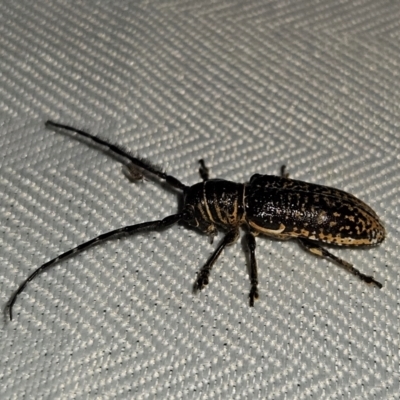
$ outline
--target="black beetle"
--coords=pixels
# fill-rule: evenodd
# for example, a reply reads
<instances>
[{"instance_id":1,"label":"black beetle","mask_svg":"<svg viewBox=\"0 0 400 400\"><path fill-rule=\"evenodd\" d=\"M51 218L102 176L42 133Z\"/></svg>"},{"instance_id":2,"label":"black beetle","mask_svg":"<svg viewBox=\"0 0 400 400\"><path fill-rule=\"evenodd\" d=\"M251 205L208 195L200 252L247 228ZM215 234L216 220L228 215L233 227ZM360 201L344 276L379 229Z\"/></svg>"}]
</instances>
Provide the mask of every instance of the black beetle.
<instances>
[{"instance_id":1,"label":"black beetle","mask_svg":"<svg viewBox=\"0 0 400 400\"><path fill-rule=\"evenodd\" d=\"M64 253L40 266L21 284L8 303L10 319L12 319L12 309L17 297L36 276L63 259L82 251L95 244L113 237L132 234L136 232L166 228L180 221L195 227L212 238L216 235L218 227L228 231L199 273L193 287L194 292L201 290L207 285L212 267L224 248L236 242L239 236L239 227L246 227L245 239L250 255L250 283L249 304L254 307L254 300L258 298L257 264L255 254L256 243L255 236L261 234L281 240L295 239L309 252L333 261L362 280L381 288L382 284L378 282L372 277L363 274L349 263L335 256L322 247L320 243L349 246L372 246L381 243L385 237L385 230L376 213L366 204L349 193L333 188L290 179L283 165L280 176L254 174L247 183L237 183L220 179L209 179L208 169L201 159L199 171L203 181L192 186L187 186L146 159L134 156L120 146L116 145L77 129L47 120L45 127L75 133L104 147L120 158L125 167L124 172L133 181L140 179L146 174L163 180L172 187L183 192L184 198L182 211L159 220L126 226L100 235Z\"/></svg>"}]
</instances>

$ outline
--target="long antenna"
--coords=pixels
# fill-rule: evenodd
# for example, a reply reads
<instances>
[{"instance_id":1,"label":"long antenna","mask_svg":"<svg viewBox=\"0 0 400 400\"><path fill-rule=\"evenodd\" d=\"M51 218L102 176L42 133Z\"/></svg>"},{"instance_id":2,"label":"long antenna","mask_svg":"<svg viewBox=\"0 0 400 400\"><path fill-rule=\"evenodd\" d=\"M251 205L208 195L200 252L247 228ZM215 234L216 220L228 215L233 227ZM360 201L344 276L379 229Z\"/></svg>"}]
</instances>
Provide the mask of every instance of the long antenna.
<instances>
[{"instance_id":1,"label":"long antenna","mask_svg":"<svg viewBox=\"0 0 400 400\"><path fill-rule=\"evenodd\" d=\"M89 139L98 144L104 146L117 155L126 159L132 164L140 169L152 174L165 181L171 186L181 190L187 189L187 186L174 177L165 173L160 167L143 158L135 157L122 147L118 145L110 143L105 140L78 129L48 120L45 124L46 128L54 130L61 129L72 132Z\"/></svg>"},{"instance_id":2,"label":"long antenna","mask_svg":"<svg viewBox=\"0 0 400 400\"><path fill-rule=\"evenodd\" d=\"M8 304L10 321L12 318L12 308L19 294L24 290L28 283L34 279L37 276L57 263L65 259L82 252L92 246L98 244L111 238L119 237L123 235L131 235L138 232L144 231L165 229L185 218L186 214L185 211L177 214L171 215L161 220L151 221L127 226L104 233L61 254L49 261L39 267L25 279L10 299Z\"/></svg>"}]
</instances>

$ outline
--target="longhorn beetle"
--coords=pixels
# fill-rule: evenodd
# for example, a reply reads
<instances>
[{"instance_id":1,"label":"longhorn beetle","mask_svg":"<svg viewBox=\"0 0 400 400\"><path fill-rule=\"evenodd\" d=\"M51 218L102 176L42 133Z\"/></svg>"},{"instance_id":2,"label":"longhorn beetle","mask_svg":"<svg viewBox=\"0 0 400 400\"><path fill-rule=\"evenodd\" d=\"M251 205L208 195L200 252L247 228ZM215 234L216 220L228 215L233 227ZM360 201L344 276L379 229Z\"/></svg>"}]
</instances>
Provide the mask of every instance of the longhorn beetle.
<instances>
[{"instance_id":1,"label":"longhorn beetle","mask_svg":"<svg viewBox=\"0 0 400 400\"><path fill-rule=\"evenodd\" d=\"M161 219L122 227L100 235L66 252L47 262L34 271L18 288L8 303L10 320L12 320L12 309L17 297L35 277L55 264L96 244L114 237L152 230L161 230L181 221L197 229L213 238L220 227L227 232L215 250L200 270L193 286L194 293L202 290L208 283L211 269L225 247L233 244L238 240L240 227L244 227L246 231L244 238L250 254L250 280L249 305L253 308L255 299L259 298L257 264L255 253L256 245L255 237L261 234L281 240L293 239L298 241L306 251L330 260L334 262L363 281L381 288L382 284L373 278L362 273L347 262L337 257L322 247L321 243L343 246L375 246L385 239L385 230L376 213L366 204L349 193L333 188L290 179L283 165L280 176L254 174L247 183L238 183L221 179L209 179L209 173L204 161L200 160L199 172L203 181L192 186L187 186L174 177L165 173L161 168L145 159L134 156L119 145L113 144L75 128L50 121L44 124L48 129L64 131L93 142L111 152L124 166L124 172L133 181L140 179L145 175L164 181L173 188L183 192L183 206L180 212Z\"/></svg>"}]
</instances>

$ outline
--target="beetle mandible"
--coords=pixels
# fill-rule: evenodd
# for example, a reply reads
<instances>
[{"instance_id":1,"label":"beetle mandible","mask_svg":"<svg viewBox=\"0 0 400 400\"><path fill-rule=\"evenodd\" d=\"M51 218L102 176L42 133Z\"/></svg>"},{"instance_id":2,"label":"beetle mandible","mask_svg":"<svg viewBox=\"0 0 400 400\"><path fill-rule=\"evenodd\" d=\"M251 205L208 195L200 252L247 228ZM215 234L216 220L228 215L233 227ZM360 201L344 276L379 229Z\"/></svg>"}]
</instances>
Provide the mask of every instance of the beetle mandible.
<instances>
[{"instance_id":1,"label":"beetle mandible","mask_svg":"<svg viewBox=\"0 0 400 400\"><path fill-rule=\"evenodd\" d=\"M147 175L164 181L173 188L183 192L183 206L180 212L159 220L130 225L104 233L62 254L40 266L23 282L12 296L8 304L10 320L12 320L12 309L17 297L35 277L55 264L92 246L107 239L140 232L167 228L181 221L197 229L213 238L220 227L227 232L215 250L200 270L193 286L194 293L202 290L208 283L211 269L225 247L234 244L239 239L239 228L243 227L246 232L244 238L250 254L250 280L249 305L253 308L255 299L259 298L257 263L255 254L256 244L255 237L260 234L281 240L293 239L298 241L306 251L334 262L363 281L381 288L382 284L373 278L362 273L351 264L337 257L322 247L321 243L343 246L375 246L385 239L385 228L372 208L351 194L335 188L290 179L283 165L280 176L254 174L247 183L238 183L221 179L209 179L209 173L204 161L200 160L199 172L203 181L192 186L187 186L174 177L165 173L160 167L143 158L134 156L122 147L111 143L78 129L50 121L46 121L45 126L50 129L71 133L100 145L117 157L124 166L124 172L131 180L135 181Z\"/></svg>"}]
</instances>

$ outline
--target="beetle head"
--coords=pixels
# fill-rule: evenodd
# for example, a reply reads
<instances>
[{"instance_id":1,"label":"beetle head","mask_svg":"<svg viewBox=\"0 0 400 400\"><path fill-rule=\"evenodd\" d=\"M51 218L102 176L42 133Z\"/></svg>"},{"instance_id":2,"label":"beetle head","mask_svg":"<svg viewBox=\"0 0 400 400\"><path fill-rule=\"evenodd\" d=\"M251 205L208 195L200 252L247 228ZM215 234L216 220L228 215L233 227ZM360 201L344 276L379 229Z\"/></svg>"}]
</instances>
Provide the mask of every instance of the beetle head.
<instances>
[{"instance_id":1,"label":"beetle head","mask_svg":"<svg viewBox=\"0 0 400 400\"><path fill-rule=\"evenodd\" d=\"M184 221L189 225L195 227L202 232L212 236L216 234L217 230L214 223L211 221L204 202L204 182L200 182L190 187L185 191L184 198L184 208L186 215Z\"/></svg>"}]
</instances>

